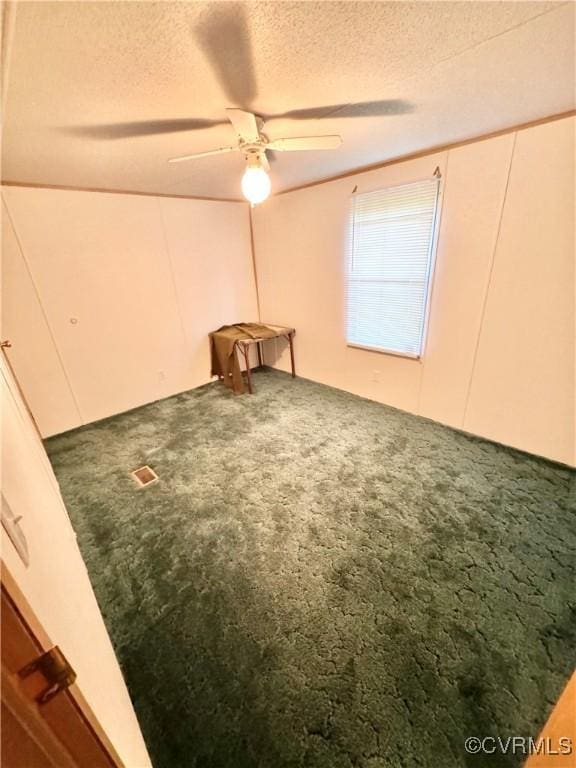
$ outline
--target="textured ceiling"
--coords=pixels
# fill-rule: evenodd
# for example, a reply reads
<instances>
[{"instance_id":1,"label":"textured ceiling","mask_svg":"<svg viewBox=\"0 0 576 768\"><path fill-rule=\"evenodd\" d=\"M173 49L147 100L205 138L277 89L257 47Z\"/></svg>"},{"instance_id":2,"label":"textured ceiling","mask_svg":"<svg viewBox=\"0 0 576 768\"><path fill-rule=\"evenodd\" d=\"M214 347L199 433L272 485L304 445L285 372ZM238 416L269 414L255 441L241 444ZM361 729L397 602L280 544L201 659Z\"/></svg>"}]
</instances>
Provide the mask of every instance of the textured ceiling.
<instances>
[{"instance_id":1,"label":"textured ceiling","mask_svg":"<svg viewBox=\"0 0 576 768\"><path fill-rule=\"evenodd\" d=\"M12 181L231 198L238 198L243 159L240 153L200 159L189 163L169 165L165 159L234 143L235 133L225 119L224 108L237 105L271 117L264 130L270 138L339 132L345 143L334 151L275 154L271 175L275 192L433 146L467 138L574 108L574 3L544 2L469 2L28 2L18 3L7 33L2 177ZM167 120L172 133L148 134L152 126L133 122ZM335 105L362 103L330 115Z\"/></svg>"}]
</instances>

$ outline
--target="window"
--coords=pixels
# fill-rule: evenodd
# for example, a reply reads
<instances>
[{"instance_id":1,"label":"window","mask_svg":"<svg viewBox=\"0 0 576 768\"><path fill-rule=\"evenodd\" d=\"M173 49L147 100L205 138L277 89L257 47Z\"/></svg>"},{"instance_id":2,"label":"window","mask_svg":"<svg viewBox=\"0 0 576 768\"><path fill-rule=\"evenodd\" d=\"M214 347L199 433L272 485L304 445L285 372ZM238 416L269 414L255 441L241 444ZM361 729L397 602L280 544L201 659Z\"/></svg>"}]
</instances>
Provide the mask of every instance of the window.
<instances>
[{"instance_id":1,"label":"window","mask_svg":"<svg viewBox=\"0 0 576 768\"><path fill-rule=\"evenodd\" d=\"M353 198L348 278L347 313L347 343L351 345L418 358L422 353L427 304L432 271L434 240L440 179L435 178L358 195Z\"/></svg>"}]
</instances>

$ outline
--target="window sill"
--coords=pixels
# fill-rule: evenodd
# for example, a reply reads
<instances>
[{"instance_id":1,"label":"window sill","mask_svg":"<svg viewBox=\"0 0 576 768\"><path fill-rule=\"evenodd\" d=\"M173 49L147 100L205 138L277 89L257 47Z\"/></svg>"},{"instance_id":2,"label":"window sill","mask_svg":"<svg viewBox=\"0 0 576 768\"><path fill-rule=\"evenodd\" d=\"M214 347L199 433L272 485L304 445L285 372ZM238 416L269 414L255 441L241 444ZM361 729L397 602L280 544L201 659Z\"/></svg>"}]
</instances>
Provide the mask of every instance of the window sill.
<instances>
[{"instance_id":1,"label":"window sill","mask_svg":"<svg viewBox=\"0 0 576 768\"><path fill-rule=\"evenodd\" d=\"M346 346L350 348L391 356L412 360L415 362L421 362L421 355L413 354L373 347L347 342Z\"/></svg>"}]
</instances>

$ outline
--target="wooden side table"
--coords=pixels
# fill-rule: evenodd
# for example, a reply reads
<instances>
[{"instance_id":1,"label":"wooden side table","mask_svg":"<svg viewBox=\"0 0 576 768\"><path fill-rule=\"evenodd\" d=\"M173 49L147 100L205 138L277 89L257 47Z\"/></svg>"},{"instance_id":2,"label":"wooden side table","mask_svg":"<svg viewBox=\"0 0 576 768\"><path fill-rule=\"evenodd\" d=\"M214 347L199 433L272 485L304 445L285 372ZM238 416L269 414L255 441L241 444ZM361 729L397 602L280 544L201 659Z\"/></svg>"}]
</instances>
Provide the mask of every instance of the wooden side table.
<instances>
[{"instance_id":1,"label":"wooden side table","mask_svg":"<svg viewBox=\"0 0 576 768\"><path fill-rule=\"evenodd\" d=\"M295 333L295 329L276 326L265 324L270 328L277 331L276 335L263 338L248 338L236 341L235 346L242 352L245 361L248 389L249 393L253 395L253 390L250 363L250 347L256 344L258 356L259 366L263 365L262 343L273 338L285 338L289 343L291 363L291 369L292 377L295 378L296 374L295 369L294 348L293 341Z\"/></svg>"}]
</instances>

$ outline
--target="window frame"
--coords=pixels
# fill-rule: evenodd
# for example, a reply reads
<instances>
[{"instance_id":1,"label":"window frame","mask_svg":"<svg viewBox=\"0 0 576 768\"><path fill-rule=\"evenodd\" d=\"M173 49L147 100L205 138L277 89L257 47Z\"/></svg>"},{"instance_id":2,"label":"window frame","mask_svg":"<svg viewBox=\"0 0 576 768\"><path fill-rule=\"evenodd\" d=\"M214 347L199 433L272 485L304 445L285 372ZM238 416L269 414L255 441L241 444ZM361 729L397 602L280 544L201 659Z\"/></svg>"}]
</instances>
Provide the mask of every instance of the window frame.
<instances>
[{"instance_id":1,"label":"window frame","mask_svg":"<svg viewBox=\"0 0 576 768\"><path fill-rule=\"evenodd\" d=\"M442 175L438 166L433 175L414 179L410 181L378 187L363 191L356 189L352 195L349 213L348 230L348 248L345 278L346 283L345 340L348 348L361 350L421 362L425 353L427 341L429 319L438 245L443 194ZM355 198L361 195L409 186L434 179L437 181L436 195L432 231L428 253L425 283L426 287L421 332L419 342L419 354L386 348L360 344L348 340L349 291L351 280L351 267L353 259L354 233L354 210Z\"/></svg>"}]
</instances>

